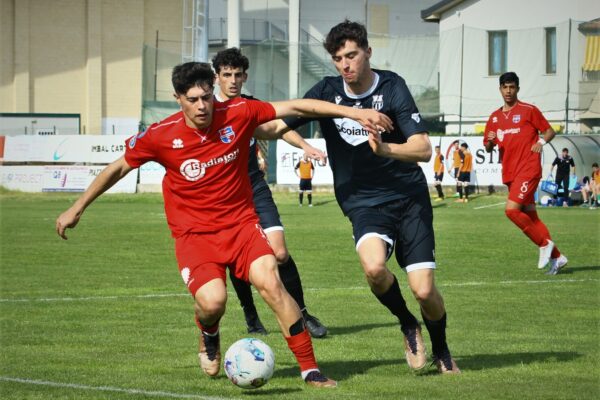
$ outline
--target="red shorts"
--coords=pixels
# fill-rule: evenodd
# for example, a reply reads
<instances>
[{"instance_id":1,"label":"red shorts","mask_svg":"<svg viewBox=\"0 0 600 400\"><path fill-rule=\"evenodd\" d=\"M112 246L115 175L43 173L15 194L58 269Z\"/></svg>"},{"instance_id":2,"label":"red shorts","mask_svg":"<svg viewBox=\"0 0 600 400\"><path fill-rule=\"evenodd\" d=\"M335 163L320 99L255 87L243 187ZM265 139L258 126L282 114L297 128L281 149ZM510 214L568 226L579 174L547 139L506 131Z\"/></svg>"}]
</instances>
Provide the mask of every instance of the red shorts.
<instances>
[{"instance_id":1,"label":"red shorts","mask_svg":"<svg viewBox=\"0 0 600 400\"><path fill-rule=\"evenodd\" d=\"M529 178L516 177L513 181L507 184L509 191L508 199L523 205L535 204L535 199L534 197L541 177Z\"/></svg>"},{"instance_id":2,"label":"red shorts","mask_svg":"<svg viewBox=\"0 0 600 400\"><path fill-rule=\"evenodd\" d=\"M248 222L215 232L205 233L189 233L176 238L175 245L176 256L181 275L190 292L194 296L198 289L206 283L214 279L221 279L226 282L226 267L230 268L236 277L248 282L249 269L252 262L264 255L274 254L264 233L257 220Z\"/></svg>"}]
</instances>

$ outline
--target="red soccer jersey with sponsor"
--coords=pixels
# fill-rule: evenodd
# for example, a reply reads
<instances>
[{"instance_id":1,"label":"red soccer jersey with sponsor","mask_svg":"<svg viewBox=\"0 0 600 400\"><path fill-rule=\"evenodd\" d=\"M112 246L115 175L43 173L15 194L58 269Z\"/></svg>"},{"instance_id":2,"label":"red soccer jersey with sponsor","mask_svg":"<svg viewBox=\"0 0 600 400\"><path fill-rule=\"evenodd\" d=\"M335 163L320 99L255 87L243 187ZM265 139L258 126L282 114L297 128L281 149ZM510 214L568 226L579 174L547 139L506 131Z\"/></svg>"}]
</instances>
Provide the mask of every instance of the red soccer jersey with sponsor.
<instances>
[{"instance_id":1,"label":"red soccer jersey with sponsor","mask_svg":"<svg viewBox=\"0 0 600 400\"><path fill-rule=\"evenodd\" d=\"M213 119L209 128L198 130L187 126L182 112L176 113L126 141L125 161L135 169L148 161L157 161L167 170L162 183L165 210L168 224L174 238L190 232L213 232L256 218L252 198L252 191L248 174L248 159L252 135L257 126L275 118L275 109L268 103L240 98L221 103L215 101Z\"/></svg>"},{"instance_id":2,"label":"red soccer jersey with sponsor","mask_svg":"<svg viewBox=\"0 0 600 400\"><path fill-rule=\"evenodd\" d=\"M487 121L485 132L496 131L497 137L494 141L499 147L502 169L503 184L510 183L518 176L522 178L530 178L541 177L541 157L539 153L532 152L531 147L539 140L539 133L547 130L551 126L536 106L518 101L516 105L510 110L505 112L501 108L493 112ZM484 146L488 141L487 136L484 135Z\"/></svg>"}]
</instances>

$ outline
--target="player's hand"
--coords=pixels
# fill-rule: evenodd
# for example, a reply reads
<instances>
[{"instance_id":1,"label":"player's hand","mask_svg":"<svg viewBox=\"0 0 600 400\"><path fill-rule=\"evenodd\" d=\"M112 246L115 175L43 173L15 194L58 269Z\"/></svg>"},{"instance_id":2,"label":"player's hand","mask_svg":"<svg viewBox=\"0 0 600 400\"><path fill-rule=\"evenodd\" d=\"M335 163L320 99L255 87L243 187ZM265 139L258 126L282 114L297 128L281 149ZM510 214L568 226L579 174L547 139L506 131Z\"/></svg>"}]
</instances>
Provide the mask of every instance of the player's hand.
<instances>
[{"instance_id":1,"label":"player's hand","mask_svg":"<svg viewBox=\"0 0 600 400\"><path fill-rule=\"evenodd\" d=\"M81 213L74 210L70 208L59 216L56 221L56 232L62 239L67 240L66 231L67 228L74 228L77 224L81 216Z\"/></svg>"},{"instance_id":2,"label":"player's hand","mask_svg":"<svg viewBox=\"0 0 600 400\"><path fill-rule=\"evenodd\" d=\"M373 133L391 132L393 129L393 125L391 120L388 116L373 109L355 109L356 113L356 117L352 119L354 119L362 125L368 132Z\"/></svg>"},{"instance_id":3,"label":"player's hand","mask_svg":"<svg viewBox=\"0 0 600 400\"><path fill-rule=\"evenodd\" d=\"M541 153L543 146L541 143L537 142L531 147L531 151L535 153Z\"/></svg>"},{"instance_id":4,"label":"player's hand","mask_svg":"<svg viewBox=\"0 0 600 400\"><path fill-rule=\"evenodd\" d=\"M383 142L381 137L381 133L369 133L368 142L374 153L380 156L384 156L388 153L389 145Z\"/></svg>"},{"instance_id":5,"label":"player's hand","mask_svg":"<svg viewBox=\"0 0 600 400\"><path fill-rule=\"evenodd\" d=\"M486 137L488 141L493 142L497 137L497 136L496 132L492 131L488 131L490 132L487 132Z\"/></svg>"},{"instance_id":6,"label":"player's hand","mask_svg":"<svg viewBox=\"0 0 600 400\"><path fill-rule=\"evenodd\" d=\"M327 164L327 155L321 150L312 146L308 145L304 150L304 157L305 159L309 159L317 161L319 165L323 165L323 166Z\"/></svg>"}]
</instances>

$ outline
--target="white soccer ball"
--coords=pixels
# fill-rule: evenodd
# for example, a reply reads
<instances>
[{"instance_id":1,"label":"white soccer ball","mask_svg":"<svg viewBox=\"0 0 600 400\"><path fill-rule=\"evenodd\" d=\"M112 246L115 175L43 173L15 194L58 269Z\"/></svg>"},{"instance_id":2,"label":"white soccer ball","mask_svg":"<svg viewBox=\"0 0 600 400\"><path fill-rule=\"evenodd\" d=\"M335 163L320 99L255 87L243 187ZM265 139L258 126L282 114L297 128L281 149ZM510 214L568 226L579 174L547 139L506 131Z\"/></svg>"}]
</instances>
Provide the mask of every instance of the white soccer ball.
<instances>
[{"instance_id":1,"label":"white soccer ball","mask_svg":"<svg viewBox=\"0 0 600 400\"><path fill-rule=\"evenodd\" d=\"M253 338L244 338L231 345L225 354L224 361L224 369L226 374L230 381L239 387L246 389L253 389L258 388L266 384L273 374L275 360L273 351L267 344L260 340Z\"/></svg>"}]
</instances>

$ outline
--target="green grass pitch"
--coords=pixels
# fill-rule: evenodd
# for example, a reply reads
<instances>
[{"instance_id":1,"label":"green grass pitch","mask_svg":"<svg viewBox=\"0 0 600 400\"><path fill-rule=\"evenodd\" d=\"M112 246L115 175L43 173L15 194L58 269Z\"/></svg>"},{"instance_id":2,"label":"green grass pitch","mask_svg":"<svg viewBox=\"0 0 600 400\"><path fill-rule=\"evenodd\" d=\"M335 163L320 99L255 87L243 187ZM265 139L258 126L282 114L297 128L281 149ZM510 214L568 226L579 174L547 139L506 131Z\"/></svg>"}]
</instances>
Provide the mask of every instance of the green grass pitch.
<instances>
[{"instance_id":1,"label":"green grass pitch","mask_svg":"<svg viewBox=\"0 0 600 400\"><path fill-rule=\"evenodd\" d=\"M558 246L569 257L569 266L558 276L548 276L537 269L537 249L503 214L504 195L476 195L469 204L455 204L452 199L434 205L438 268L435 278L447 304L449 345L463 373L459 376L439 376L432 370L415 376L405 363L400 332L394 318L377 302L367 287L355 252L350 227L331 194L314 194L315 208L298 207L296 194L276 194L289 248L300 269L309 310L329 327L330 336L313 342L322 370L340 383L334 390L308 388L300 381L298 368L267 307L254 293L260 315L270 333L264 339L276 354L276 368L272 380L260 390L244 391L231 384L222 373L214 380L202 375L197 365L197 328L193 322L192 301L178 273L160 195L104 195L86 211L78 227L68 232L69 240L63 241L55 234L54 220L77 196L65 194L24 194L1 192L0 197L1 250L0 264L0 399L501 399L600 399L600 210L578 209L540 209L540 216L547 224ZM221 325L223 353L232 342L246 336L243 314L233 293ZM416 303L406 284L405 275L393 261L391 265L412 310L418 315Z\"/></svg>"}]
</instances>

